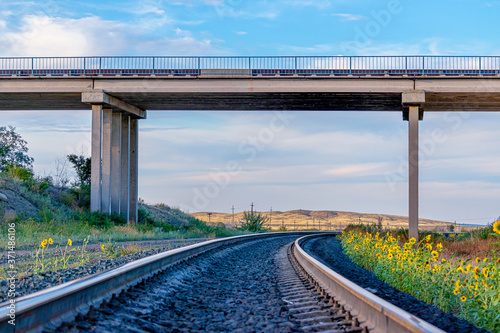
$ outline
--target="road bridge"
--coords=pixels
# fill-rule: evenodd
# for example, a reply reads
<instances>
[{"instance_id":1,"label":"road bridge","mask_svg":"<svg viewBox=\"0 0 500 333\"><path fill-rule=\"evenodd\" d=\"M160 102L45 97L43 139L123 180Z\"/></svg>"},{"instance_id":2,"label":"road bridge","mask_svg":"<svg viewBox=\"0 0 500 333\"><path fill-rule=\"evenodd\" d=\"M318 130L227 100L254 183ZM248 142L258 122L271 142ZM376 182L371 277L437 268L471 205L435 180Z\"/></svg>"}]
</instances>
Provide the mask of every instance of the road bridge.
<instances>
[{"instance_id":1,"label":"road bridge","mask_svg":"<svg viewBox=\"0 0 500 333\"><path fill-rule=\"evenodd\" d=\"M370 111L401 112L403 119L409 122L409 214L410 236L416 237L418 228L418 124L423 119L423 112L462 111L480 112L489 111L500 111L500 57L402 57L84 57L62 58L0 58L0 110L92 110L92 166L91 209L95 211L120 213L128 220L137 221L138 119L146 119L147 111L162 110L216 110L267 111L271 110Z\"/></svg>"}]
</instances>

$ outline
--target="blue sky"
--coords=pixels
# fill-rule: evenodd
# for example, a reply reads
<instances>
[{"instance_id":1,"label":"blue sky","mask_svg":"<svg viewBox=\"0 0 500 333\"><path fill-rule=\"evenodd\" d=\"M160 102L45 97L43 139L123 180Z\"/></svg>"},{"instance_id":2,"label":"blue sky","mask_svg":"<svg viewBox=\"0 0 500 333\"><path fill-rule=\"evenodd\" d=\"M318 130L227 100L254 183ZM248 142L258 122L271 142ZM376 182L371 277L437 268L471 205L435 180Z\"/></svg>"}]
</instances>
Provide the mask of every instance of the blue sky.
<instances>
[{"instance_id":1,"label":"blue sky","mask_svg":"<svg viewBox=\"0 0 500 333\"><path fill-rule=\"evenodd\" d=\"M164 1L36 1L4 1L0 5L0 56L165 55L500 55L498 17L500 1L444 0L437 1L303 0L250 1L238 0L168 0ZM407 215L407 188L404 162L407 155L407 125L398 113L299 112L291 114L288 124L262 146L250 160L243 152L251 139L267 128L276 115L270 112L154 112L141 124L140 149L140 196L150 203L162 202L191 211L230 211L232 204L239 210L247 209L253 200L258 210L325 209ZM488 223L499 215L500 183L500 133L497 126L500 114L468 114L427 113L421 125L421 143L431 143L422 154L420 217L463 222ZM90 112L57 112L4 112L0 117L0 125L14 125L28 142L37 173L48 174L52 172L54 158L61 158L68 153L89 152ZM196 195L223 173L229 162L235 162L239 171L230 175L229 183L220 188L211 199L196 203ZM444 140L432 140L435 130L443 132Z\"/></svg>"}]
</instances>

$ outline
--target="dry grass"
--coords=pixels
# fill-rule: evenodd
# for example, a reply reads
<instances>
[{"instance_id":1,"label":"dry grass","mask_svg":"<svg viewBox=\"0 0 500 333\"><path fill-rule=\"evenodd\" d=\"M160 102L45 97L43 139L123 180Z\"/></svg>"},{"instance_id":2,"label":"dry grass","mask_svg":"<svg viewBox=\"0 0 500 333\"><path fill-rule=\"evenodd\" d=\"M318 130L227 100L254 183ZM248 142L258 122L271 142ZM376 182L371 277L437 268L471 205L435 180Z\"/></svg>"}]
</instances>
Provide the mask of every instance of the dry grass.
<instances>
[{"instance_id":1,"label":"dry grass","mask_svg":"<svg viewBox=\"0 0 500 333\"><path fill-rule=\"evenodd\" d=\"M464 259L464 260L477 257L482 258L488 257L492 255L492 250L500 251L500 238L498 237L491 236L486 239L476 239L454 240L447 239L442 242L444 247L443 256L450 258L454 254L456 259Z\"/></svg>"}]
</instances>

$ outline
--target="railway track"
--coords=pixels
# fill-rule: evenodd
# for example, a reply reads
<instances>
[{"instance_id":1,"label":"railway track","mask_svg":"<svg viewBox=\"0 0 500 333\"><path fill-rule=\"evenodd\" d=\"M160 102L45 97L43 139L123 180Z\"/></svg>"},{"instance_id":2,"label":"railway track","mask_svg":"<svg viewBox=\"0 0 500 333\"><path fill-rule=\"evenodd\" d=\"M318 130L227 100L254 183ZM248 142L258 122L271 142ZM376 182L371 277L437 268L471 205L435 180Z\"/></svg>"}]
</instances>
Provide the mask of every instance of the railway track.
<instances>
[{"instance_id":1,"label":"railway track","mask_svg":"<svg viewBox=\"0 0 500 333\"><path fill-rule=\"evenodd\" d=\"M9 309L6 302L0 305L0 332L76 332L80 331L135 332L174 332L207 331L246 332L250 331L269 332L444 332L396 307L348 281L306 253L301 246L313 237L302 232L241 236L201 243L151 256L112 270L22 297L16 300L16 326L10 325Z\"/></svg>"}]
</instances>

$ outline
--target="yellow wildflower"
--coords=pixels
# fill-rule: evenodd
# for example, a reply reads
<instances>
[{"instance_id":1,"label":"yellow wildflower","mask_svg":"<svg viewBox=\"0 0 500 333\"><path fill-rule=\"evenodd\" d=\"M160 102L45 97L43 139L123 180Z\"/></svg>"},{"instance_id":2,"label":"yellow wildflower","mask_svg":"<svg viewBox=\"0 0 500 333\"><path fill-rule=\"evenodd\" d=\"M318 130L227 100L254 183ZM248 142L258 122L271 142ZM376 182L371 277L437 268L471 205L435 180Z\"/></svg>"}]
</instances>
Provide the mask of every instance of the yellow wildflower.
<instances>
[{"instance_id":1,"label":"yellow wildflower","mask_svg":"<svg viewBox=\"0 0 500 333\"><path fill-rule=\"evenodd\" d=\"M437 259L439 255L440 254L436 251L432 251L431 254L433 257Z\"/></svg>"},{"instance_id":2,"label":"yellow wildflower","mask_svg":"<svg viewBox=\"0 0 500 333\"><path fill-rule=\"evenodd\" d=\"M50 238L49 237L48 242L51 246L53 244L53 240L54 239Z\"/></svg>"},{"instance_id":3,"label":"yellow wildflower","mask_svg":"<svg viewBox=\"0 0 500 333\"><path fill-rule=\"evenodd\" d=\"M72 240L68 238L68 245L71 246L72 246Z\"/></svg>"},{"instance_id":4,"label":"yellow wildflower","mask_svg":"<svg viewBox=\"0 0 500 333\"><path fill-rule=\"evenodd\" d=\"M438 251L442 251L443 247L444 246L440 243L437 244L437 249Z\"/></svg>"},{"instance_id":5,"label":"yellow wildflower","mask_svg":"<svg viewBox=\"0 0 500 333\"><path fill-rule=\"evenodd\" d=\"M493 225L493 231L496 233L500 234L500 220L497 220Z\"/></svg>"},{"instance_id":6,"label":"yellow wildflower","mask_svg":"<svg viewBox=\"0 0 500 333\"><path fill-rule=\"evenodd\" d=\"M409 241L410 244L415 244L416 242L416 240L413 236Z\"/></svg>"},{"instance_id":7,"label":"yellow wildflower","mask_svg":"<svg viewBox=\"0 0 500 333\"><path fill-rule=\"evenodd\" d=\"M102 251L103 250L105 249L105 245L103 243L101 246Z\"/></svg>"},{"instance_id":8,"label":"yellow wildflower","mask_svg":"<svg viewBox=\"0 0 500 333\"><path fill-rule=\"evenodd\" d=\"M455 270L460 273L464 273L464 270L462 266L460 266Z\"/></svg>"},{"instance_id":9,"label":"yellow wildflower","mask_svg":"<svg viewBox=\"0 0 500 333\"><path fill-rule=\"evenodd\" d=\"M468 299L464 296L462 296L461 299L462 302L464 302Z\"/></svg>"},{"instance_id":10,"label":"yellow wildflower","mask_svg":"<svg viewBox=\"0 0 500 333\"><path fill-rule=\"evenodd\" d=\"M478 257L477 256L475 260L478 265L481 261L482 260Z\"/></svg>"},{"instance_id":11,"label":"yellow wildflower","mask_svg":"<svg viewBox=\"0 0 500 333\"><path fill-rule=\"evenodd\" d=\"M45 246L46 246L48 241L46 240L48 239L44 239L41 243L42 248L46 249L45 248Z\"/></svg>"}]
</instances>

